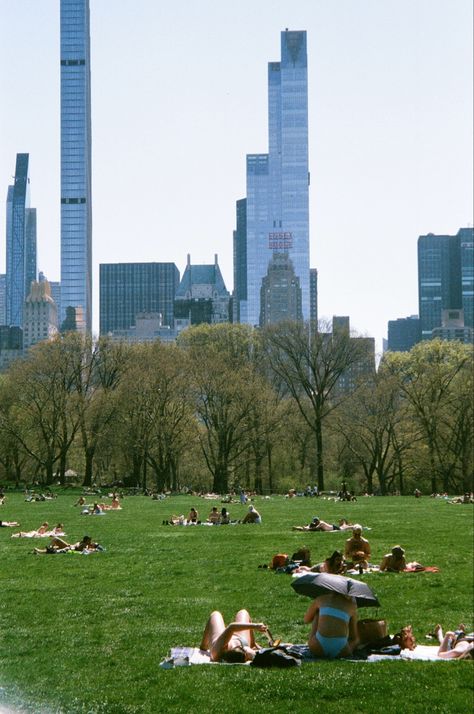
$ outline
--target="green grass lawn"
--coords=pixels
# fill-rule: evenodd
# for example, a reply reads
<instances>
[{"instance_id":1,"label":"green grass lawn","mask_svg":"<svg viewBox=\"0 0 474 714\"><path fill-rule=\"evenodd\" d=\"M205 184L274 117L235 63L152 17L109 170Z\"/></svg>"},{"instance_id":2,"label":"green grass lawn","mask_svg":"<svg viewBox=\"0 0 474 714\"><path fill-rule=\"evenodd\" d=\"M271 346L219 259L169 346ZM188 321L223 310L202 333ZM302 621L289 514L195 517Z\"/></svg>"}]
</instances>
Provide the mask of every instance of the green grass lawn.
<instances>
[{"instance_id":1,"label":"green grass lawn","mask_svg":"<svg viewBox=\"0 0 474 714\"><path fill-rule=\"evenodd\" d=\"M10 494L0 512L2 520L19 520L24 530L35 528L43 521L64 523L68 539L75 542L86 532L106 547L106 552L92 555L33 556L32 549L48 540L10 539L12 529L0 529L1 568L0 627L0 704L21 707L22 711L52 713L243 712L259 706L274 712L343 712L351 714L389 712L471 712L473 669L470 662L415 663L398 661L376 664L338 661L307 664L295 670L259 670L247 667L205 666L162 670L158 666L172 645L198 645L205 622L212 609L220 609L229 622L240 607L247 607L255 620L267 622L273 634L287 641L306 642L308 629L302 617L310 601L294 593L290 577L257 568L278 552L291 553L304 544L309 546L315 563L342 546L348 533L292 533L291 525L307 523L313 515L332 522L343 516L371 527L369 538L375 563L397 542L405 548L407 559L438 566L440 573L402 574L376 574L363 576L380 598L380 610L362 609L362 617L378 615L388 620L391 634L411 623L420 644L438 621L450 629L462 622L473 629L473 507L427 498L361 498L358 502L346 504L308 498L255 500L264 520L262 526L172 527L161 525L173 513L186 513L193 504L205 518L214 502L182 496L159 502L140 496L126 497L123 510L96 517L84 517L73 506L78 494L68 490L52 502L25 503L22 494ZM232 518L241 518L247 509L239 504L228 505Z\"/></svg>"}]
</instances>

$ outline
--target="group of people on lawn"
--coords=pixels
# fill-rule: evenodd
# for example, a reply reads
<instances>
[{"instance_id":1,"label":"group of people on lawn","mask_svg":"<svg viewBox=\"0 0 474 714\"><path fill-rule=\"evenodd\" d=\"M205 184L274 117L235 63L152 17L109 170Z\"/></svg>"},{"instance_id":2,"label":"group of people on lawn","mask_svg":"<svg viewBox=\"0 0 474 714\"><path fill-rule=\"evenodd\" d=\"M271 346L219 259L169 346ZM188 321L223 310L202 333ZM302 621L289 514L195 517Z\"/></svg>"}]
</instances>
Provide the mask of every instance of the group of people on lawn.
<instances>
[{"instance_id":1,"label":"group of people on lawn","mask_svg":"<svg viewBox=\"0 0 474 714\"><path fill-rule=\"evenodd\" d=\"M359 643L357 623L357 606L354 598L334 592L329 592L316 598L307 609L303 621L311 627L307 645L314 656L331 659L351 656ZM226 626L222 614L217 611L212 612L206 624L201 641L201 649L208 650L212 661L243 662L253 659L260 646L256 641L255 633L263 633L272 642L267 625L262 622L253 622L248 611L244 609L238 611L233 622ZM320 528L304 528L300 530L352 530L352 536L346 540L344 554L336 550L324 561L313 567L300 565L299 572L323 572L338 575L343 574L349 566L359 568L361 573L368 566L371 553L369 541L362 537L363 528L358 524L350 524L342 518L338 526L329 524L316 518L311 522ZM474 647L474 637L466 634L464 626L460 625L457 631L449 631L444 634L441 625L436 625L434 635L439 641L438 657L447 658L473 657ZM70 544L58 535L53 535L47 548L34 548L35 554L52 554L70 552L92 552L104 549L86 534L80 541ZM406 565L403 548L398 545L383 557L379 570L398 572L405 569ZM230 516L226 508L213 507L206 522L213 525L230 523ZM261 523L261 515L251 504L242 523ZM44 535L49 527L45 521L35 532L18 532L17 537L32 537L32 533ZM185 523L199 524L199 513L192 507ZM18 522L0 522L0 526L17 527ZM55 529L59 534L62 524L58 524ZM116 502L111 508L118 508Z\"/></svg>"},{"instance_id":2,"label":"group of people on lawn","mask_svg":"<svg viewBox=\"0 0 474 714\"><path fill-rule=\"evenodd\" d=\"M172 515L169 521L163 521L163 525L178 525L182 526L189 525L227 525L232 523L247 524L261 524L262 520L261 515L253 505L249 505L248 510L243 519L236 521L231 519L229 512L225 506L219 511L217 507L213 506L206 520L201 521L197 510L193 506L186 518L184 515Z\"/></svg>"},{"instance_id":3,"label":"group of people on lawn","mask_svg":"<svg viewBox=\"0 0 474 714\"><path fill-rule=\"evenodd\" d=\"M304 616L304 622L311 626L307 645L314 656L331 659L351 656L359 643L357 623L357 606L354 598L332 592L320 596L311 603ZM253 623L247 610L243 609L236 614L235 620L226 627L222 614L216 610L211 614L206 624L201 643L201 649L209 650L212 661L243 662L253 659L260 646L256 642L255 633L263 633L269 636L268 626L262 622ZM336 550L324 561L313 567L301 566L295 572L324 572L337 575L343 574L348 567L360 567L360 573L368 566L371 553L369 541L362 537L362 526L345 524L352 528L352 537L346 540L344 554ZM434 635L439 641L438 656L445 659L470 657L474 656L474 635L466 635L464 626L460 625L458 630L444 633L441 626L437 624ZM379 570L394 572L400 572L406 568L405 551L398 545L383 557Z\"/></svg>"}]
</instances>

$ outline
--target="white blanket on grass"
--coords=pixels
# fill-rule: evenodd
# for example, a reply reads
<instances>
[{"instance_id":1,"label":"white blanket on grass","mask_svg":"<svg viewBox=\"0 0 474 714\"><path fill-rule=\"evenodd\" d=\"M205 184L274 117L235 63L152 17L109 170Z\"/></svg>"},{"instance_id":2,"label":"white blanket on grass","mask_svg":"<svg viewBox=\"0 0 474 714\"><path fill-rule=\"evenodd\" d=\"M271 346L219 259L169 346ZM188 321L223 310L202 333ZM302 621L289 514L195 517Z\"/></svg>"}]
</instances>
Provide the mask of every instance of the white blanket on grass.
<instances>
[{"instance_id":1,"label":"white blanket on grass","mask_svg":"<svg viewBox=\"0 0 474 714\"><path fill-rule=\"evenodd\" d=\"M170 655L160 663L160 667L167 669L173 668L177 666L186 666L202 664L220 664L211 660L209 652L198 648L182 646L184 647L175 647L170 649ZM452 659L444 659L437 656L438 646L419 645L412 651L406 649L401 651L400 655L391 655L371 654L366 660L362 659L358 660L347 660L353 662L357 661L364 662L376 662L393 660L406 661L414 660L417 661L455 661ZM312 657L306 645L297 645L303 655L303 662L317 662L320 658ZM246 665L251 664L248 661Z\"/></svg>"}]
</instances>

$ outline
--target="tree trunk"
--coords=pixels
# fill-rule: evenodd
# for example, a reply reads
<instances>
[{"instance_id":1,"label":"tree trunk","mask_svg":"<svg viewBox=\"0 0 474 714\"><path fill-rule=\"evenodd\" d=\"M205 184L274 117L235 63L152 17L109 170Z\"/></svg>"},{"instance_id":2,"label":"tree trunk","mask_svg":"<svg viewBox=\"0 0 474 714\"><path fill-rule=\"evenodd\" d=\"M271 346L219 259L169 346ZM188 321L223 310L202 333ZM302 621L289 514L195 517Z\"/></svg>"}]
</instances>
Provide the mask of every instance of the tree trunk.
<instances>
[{"instance_id":1,"label":"tree trunk","mask_svg":"<svg viewBox=\"0 0 474 714\"><path fill-rule=\"evenodd\" d=\"M85 457L85 473L84 477L83 486L88 487L92 486L93 474L93 468L94 450L90 448L86 448L84 451Z\"/></svg>"},{"instance_id":2,"label":"tree trunk","mask_svg":"<svg viewBox=\"0 0 474 714\"><path fill-rule=\"evenodd\" d=\"M316 450L316 469L318 489L320 493L324 490L324 475L323 452L322 425L318 418L315 422Z\"/></svg>"},{"instance_id":3,"label":"tree trunk","mask_svg":"<svg viewBox=\"0 0 474 714\"><path fill-rule=\"evenodd\" d=\"M267 454L268 474L269 486L270 494L274 492L273 471L272 454L272 450L271 446L267 446Z\"/></svg>"},{"instance_id":4,"label":"tree trunk","mask_svg":"<svg viewBox=\"0 0 474 714\"><path fill-rule=\"evenodd\" d=\"M54 464L53 459L49 458L46 461L45 465L46 475L46 485L52 485L54 480Z\"/></svg>"}]
</instances>

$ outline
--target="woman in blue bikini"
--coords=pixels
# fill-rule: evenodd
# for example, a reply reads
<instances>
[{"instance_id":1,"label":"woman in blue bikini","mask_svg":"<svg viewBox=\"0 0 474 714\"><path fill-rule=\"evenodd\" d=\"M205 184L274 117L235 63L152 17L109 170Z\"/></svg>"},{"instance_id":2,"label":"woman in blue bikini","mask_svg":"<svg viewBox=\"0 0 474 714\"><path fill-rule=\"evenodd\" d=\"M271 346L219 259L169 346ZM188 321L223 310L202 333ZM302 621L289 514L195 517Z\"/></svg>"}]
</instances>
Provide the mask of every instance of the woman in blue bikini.
<instances>
[{"instance_id":1,"label":"woman in blue bikini","mask_svg":"<svg viewBox=\"0 0 474 714\"><path fill-rule=\"evenodd\" d=\"M357 608L354 598L336 593L329 593L320 596L313 601L304 616L304 623L312 623L311 631L308 642L308 646L313 654L318 657L330 658L345 657L350 655L358 644L357 623Z\"/></svg>"}]
</instances>

